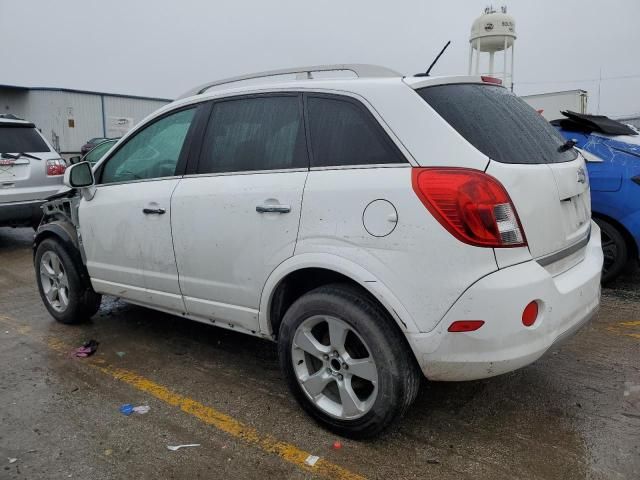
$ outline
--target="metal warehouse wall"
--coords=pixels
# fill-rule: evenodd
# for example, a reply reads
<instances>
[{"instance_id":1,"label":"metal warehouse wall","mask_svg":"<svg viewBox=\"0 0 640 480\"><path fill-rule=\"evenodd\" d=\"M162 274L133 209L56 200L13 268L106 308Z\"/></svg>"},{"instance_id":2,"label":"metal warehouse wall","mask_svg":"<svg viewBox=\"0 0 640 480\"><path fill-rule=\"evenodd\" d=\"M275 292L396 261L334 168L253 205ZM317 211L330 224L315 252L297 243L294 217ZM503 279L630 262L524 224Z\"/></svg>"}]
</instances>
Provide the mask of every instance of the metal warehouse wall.
<instances>
[{"instance_id":1,"label":"metal warehouse wall","mask_svg":"<svg viewBox=\"0 0 640 480\"><path fill-rule=\"evenodd\" d=\"M91 94L76 93L56 91L44 91L33 90L28 93L28 106L26 118L36 124L46 138L61 152L79 152L82 145L89 139L93 137L102 136L102 113L100 96Z\"/></svg>"},{"instance_id":2,"label":"metal warehouse wall","mask_svg":"<svg viewBox=\"0 0 640 480\"><path fill-rule=\"evenodd\" d=\"M168 102L154 99L135 98L97 93L38 89L0 88L0 113L12 113L36 124L43 134L61 153L77 153L87 140L94 137L111 136L120 136L153 112Z\"/></svg>"}]
</instances>

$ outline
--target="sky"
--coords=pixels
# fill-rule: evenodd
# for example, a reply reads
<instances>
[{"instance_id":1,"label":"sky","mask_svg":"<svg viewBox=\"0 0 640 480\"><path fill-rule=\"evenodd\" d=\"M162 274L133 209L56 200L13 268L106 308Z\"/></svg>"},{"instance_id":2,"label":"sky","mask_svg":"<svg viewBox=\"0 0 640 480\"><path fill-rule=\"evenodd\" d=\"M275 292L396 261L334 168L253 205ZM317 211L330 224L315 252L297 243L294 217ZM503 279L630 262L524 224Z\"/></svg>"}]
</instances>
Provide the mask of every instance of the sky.
<instances>
[{"instance_id":1,"label":"sky","mask_svg":"<svg viewBox=\"0 0 640 480\"><path fill-rule=\"evenodd\" d=\"M483 0L430 1L426 0L176 0L55 0L0 0L0 30L3 40L0 52L0 84L70 88L156 97L173 98L206 81L246 73L293 66L342 63L373 63L387 66L407 75L424 71L447 40L453 41L431 75L467 74L470 25L490 2ZM589 92L589 111L617 117L640 114L640 0L506 0L493 4L497 9L504 4L515 18L517 35L514 66L515 90L519 95L581 88Z\"/></svg>"}]
</instances>

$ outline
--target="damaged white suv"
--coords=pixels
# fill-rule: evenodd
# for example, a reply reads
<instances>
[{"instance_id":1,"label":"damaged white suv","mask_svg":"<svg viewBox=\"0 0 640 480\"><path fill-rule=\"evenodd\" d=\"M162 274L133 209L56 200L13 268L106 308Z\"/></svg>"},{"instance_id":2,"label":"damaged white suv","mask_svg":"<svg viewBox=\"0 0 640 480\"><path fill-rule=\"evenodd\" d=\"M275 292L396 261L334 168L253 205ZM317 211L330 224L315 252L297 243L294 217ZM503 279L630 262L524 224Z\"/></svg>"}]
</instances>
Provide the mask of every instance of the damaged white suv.
<instances>
[{"instance_id":1,"label":"damaged white suv","mask_svg":"<svg viewBox=\"0 0 640 480\"><path fill-rule=\"evenodd\" d=\"M35 241L35 265L41 297L52 316L65 324L84 320L97 312L103 294L212 325L278 341L281 366L293 394L309 414L332 430L349 437L373 436L403 413L414 400L421 379L457 381L484 378L520 368L538 359L555 343L579 329L598 309L603 258L598 227L591 221L589 186L583 158L536 112L490 77L404 77L385 68L363 65L339 65L272 72L214 82L157 111L119 141L93 169L86 163L74 165L65 173L65 182L76 190L49 202Z\"/></svg>"}]
</instances>

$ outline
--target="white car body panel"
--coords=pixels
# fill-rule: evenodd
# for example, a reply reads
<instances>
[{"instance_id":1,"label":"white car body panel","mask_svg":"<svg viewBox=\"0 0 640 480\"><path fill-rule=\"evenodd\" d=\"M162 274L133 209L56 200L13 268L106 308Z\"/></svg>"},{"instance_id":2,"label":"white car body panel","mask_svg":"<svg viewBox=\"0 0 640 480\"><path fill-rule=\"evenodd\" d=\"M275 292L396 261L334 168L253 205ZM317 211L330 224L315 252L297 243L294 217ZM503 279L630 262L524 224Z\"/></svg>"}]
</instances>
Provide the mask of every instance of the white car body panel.
<instances>
[{"instance_id":1,"label":"white car body panel","mask_svg":"<svg viewBox=\"0 0 640 480\"><path fill-rule=\"evenodd\" d=\"M85 247L86 265L95 290L152 306L156 306L175 312L185 312L180 290L172 240L170 202L173 191L179 182L178 177L158 180L97 186L94 198L89 201L82 199L79 210L80 230ZM167 213L160 215L143 213L143 208L163 208Z\"/></svg>"},{"instance_id":2,"label":"white car body panel","mask_svg":"<svg viewBox=\"0 0 640 480\"><path fill-rule=\"evenodd\" d=\"M258 330L258 309L261 292L268 275L282 262L293 255L297 237L303 191L308 171L297 171L252 173L227 175L205 175L184 178L177 187L172 202L173 232L176 256L187 313L192 316L236 324L251 330ZM291 208L288 213L258 213L255 208L260 205L285 205Z\"/></svg>"}]
</instances>

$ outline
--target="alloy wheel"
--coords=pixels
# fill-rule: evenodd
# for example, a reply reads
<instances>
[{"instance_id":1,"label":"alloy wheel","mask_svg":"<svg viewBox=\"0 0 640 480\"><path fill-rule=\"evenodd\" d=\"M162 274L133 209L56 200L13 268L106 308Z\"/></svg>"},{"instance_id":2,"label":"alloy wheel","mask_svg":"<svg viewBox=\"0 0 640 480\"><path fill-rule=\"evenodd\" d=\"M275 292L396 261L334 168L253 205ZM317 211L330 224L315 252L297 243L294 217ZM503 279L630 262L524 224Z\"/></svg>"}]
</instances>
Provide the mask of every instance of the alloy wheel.
<instances>
[{"instance_id":1,"label":"alloy wheel","mask_svg":"<svg viewBox=\"0 0 640 480\"><path fill-rule=\"evenodd\" d=\"M358 333L346 322L333 316L317 315L306 319L297 327L292 344L292 357L293 367L299 384L306 395L321 411L335 418L343 420L352 420L363 416L369 411L375 402L378 392L378 370L369 347Z\"/></svg>"}]
</instances>

